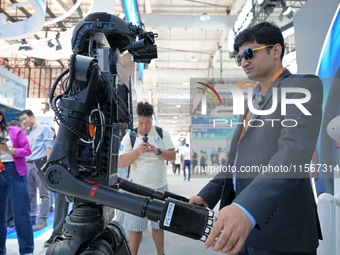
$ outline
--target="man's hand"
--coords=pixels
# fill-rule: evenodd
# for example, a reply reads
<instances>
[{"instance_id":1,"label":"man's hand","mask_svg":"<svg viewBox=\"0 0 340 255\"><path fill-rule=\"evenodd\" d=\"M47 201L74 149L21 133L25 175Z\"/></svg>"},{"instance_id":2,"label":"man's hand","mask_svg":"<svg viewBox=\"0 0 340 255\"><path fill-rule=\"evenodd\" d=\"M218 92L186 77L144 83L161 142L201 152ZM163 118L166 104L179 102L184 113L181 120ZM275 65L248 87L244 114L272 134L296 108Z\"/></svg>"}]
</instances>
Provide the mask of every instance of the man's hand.
<instances>
[{"instance_id":1,"label":"man's hand","mask_svg":"<svg viewBox=\"0 0 340 255\"><path fill-rule=\"evenodd\" d=\"M156 148L152 145L148 143L144 142L143 142L135 149L137 150L139 155L143 153L150 152L154 149Z\"/></svg>"},{"instance_id":2,"label":"man's hand","mask_svg":"<svg viewBox=\"0 0 340 255\"><path fill-rule=\"evenodd\" d=\"M190 204L201 205L205 207L208 207L208 204L204 201L202 197L195 195L197 196L192 196L189 200L189 202Z\"/></svg>"},{"instance_id":3,"label":"man's hand","mask_svg":"<svg viewBox=\"0 0 340 255\"><path fill-rule=\"evenodd\" d=\"M127 167L133 163L141 154L146 153L153 153L156 155L158 152L157 148L151 144L144 142L142 142L137 148L131 151L130 152L120 156L120 166L125 167Z\"/></svg>"},{"instance_id":4,"label":"man's hand","mask_svg":"<svg viewBox=\"0 0 340 255\"><path fill-rule=\"evenodd\" d=\"M223 208L219 211L218 217L205 243L206 248L212 247L213 250L218 251L225 253L232 254L237 254L241 249L244 245L245 241L252 229L252 225L251 222L244 212L241 209L234 205L230 205Z\"/></svg>"}]
</instances>

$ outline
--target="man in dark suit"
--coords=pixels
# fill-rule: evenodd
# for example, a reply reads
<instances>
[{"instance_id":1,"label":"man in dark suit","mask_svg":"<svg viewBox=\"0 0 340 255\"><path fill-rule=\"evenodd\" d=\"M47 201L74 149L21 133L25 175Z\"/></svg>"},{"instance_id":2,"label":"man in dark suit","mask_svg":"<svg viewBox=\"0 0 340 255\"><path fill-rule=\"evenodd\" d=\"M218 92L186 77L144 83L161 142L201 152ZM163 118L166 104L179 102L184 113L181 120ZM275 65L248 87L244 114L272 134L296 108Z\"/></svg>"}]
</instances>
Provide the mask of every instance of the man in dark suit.
<instances>
[{"instance_id":1,"label":"man in dark suit","mask_svg":"<svg viewBox=\"0 0 340 255\"><path fill-rule=\"evenodd\" d=\"M309 166L315 147L321 122L323 89L321 80L313 75L293 75L283 67L282 60L284 53L284 41L280 29L274 24L263 22L247 29L237 35L234 45L236 62L241 66L249 79L258 82L258 86L254 89L254 100L238 123L231 145L226 169L232 169L232 171L218 173L198 194L190 199L190 203L201 204L213 208L220 199L220 209L217 220L204 246L229 254L256 255L277 255L292 254L315 255L321 233L316 207L309 176Z\"/></svg>"}]
</instances>

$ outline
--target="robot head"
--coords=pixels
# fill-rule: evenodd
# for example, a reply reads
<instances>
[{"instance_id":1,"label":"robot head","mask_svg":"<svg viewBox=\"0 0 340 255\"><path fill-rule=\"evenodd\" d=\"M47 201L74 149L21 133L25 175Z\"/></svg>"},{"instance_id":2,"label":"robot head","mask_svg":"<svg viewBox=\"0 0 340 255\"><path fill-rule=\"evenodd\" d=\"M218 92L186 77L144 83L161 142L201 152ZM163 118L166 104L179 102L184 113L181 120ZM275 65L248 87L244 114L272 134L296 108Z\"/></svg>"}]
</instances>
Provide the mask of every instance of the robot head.
<instances>
[{"instance_id":1,"label":"robot head","mask_svg":"<svg viewBox=\"0 0 340 255\"><path fill-rule=\"evenodd\" d=\"M99 12L97 13L93 13L80 20L76 25L73 31L72 39L71 40L73 53L85 55L88 55L92 48L105 48L103 47L117 48L122 51L126 49L129 44L135 41L139 28L127 23L123 20L116 16L103 12Z\"/></svg>"},{"instance_id":2,"label":"robot head","mask_svg":"<svg viewBox=\"0 0 340 255\"><path fill-rule=\"evenodd\" d=\"M100 12L96 13L93 13L80 20L75 26L71 40L73 53L90 56L92 49L109 48L113 49L114 48L119 49L120 52L127 50L131 53L135 62L150 63L151 59L157 58L157 49L154 39L158 35L151 32L146 32L141 28L127 23L118 17L104 12Z\"/></svg>"}]
</instances>

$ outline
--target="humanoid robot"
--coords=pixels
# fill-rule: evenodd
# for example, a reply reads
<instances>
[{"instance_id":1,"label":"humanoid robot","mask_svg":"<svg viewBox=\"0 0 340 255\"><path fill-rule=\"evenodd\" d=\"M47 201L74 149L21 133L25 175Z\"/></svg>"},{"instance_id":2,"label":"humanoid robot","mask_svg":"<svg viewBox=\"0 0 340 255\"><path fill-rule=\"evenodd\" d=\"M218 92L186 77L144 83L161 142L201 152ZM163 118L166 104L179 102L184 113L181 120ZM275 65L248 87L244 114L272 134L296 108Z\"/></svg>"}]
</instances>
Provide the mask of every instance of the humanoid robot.
<instances>
[{"instance_id":1,"label":"humanoid robot","mask_svg":"<svg viewBox=\"0 0 340 255\"><path fill-rule=\"evenodd\" d=\"M45 170L45 179L47 187L51 190L65 194L75 207L65 219L63 227L64 238L57 239L48 249L46 254L102 254L131 255L123 229L119 224L112 221L114 214L114 208L155 221L159 221L162 229L192 238L204 241L209 233L213 222L214 212L199 206L188 204L186 198L169 192L161 193L148 188L131 183L117 177L119 143L126 130L132 128L132 116L130 87L121 83L121 75L120 54L127 50L136 62L148 63L157 56L157 48L154 40L158 35L127 23L116 16L106 13L92 13L77 23L73 32L72 43L73 54L70 59L69 68L58 77L52 87L50 95L50 104L55 114L55 118L59 125L58 133ZM55 94L57 86L61 86L63 91L60 95ZM127 191L122 193L120 189Z\"/></svg>"}]
</instances>

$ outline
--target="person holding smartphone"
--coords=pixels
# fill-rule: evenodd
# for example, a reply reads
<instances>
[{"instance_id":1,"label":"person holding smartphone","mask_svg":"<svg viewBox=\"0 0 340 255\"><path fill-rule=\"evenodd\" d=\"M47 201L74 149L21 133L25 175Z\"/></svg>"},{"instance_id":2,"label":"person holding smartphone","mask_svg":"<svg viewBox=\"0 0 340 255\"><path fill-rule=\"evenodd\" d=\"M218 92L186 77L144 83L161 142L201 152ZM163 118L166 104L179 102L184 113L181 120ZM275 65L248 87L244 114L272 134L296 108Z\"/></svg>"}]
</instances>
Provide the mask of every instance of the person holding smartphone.
<instances>
[{"instance_id":1,"label":"person holding smartphone","mask_svg":"<svg viewBox=\"0 0 340 255\"><path fill-rule=\"evenodd\" d=\"M175 151L174 146L168 131L162 129L162 138L157 131L157 127L152 123L154 111L153 106L147 102L140 102L137 104L138 126L136 133L136 138L133 146L131 140L130 133L128 133L122 138L119 154L120 167L126 167L131 166L130 177L134 183L141 185L163 192L168 190L168 185L166 177L166 161L170 161L175 159ZM124 219L124 228L129 234L129 242L132 255L137 255L140 244L142 240L143 231L147 228L148 220L131 214L126 213ZM164 234L163 230L159 228L158 222L151 222L152 235L158 255L164 255Z\"/></svg>"},{"instance_id":2,"label":"person holding smartphone","mask_svg":"<svg viewBox=\"0 0 340 255\"><path fill-rule=\"evenodd\" d=\"M7 217L8 205L8 198L10 199L19 246L19 254L33 254L34 248L33 233L30 215L30 206L28 188L26 157L31 154L29 143L22 129L16 126L8 126L6 118L3 112L0 109L0 134L1 138L0 149L0 158L2 163L0 167L0 240L0 254L6 254Z\"/></svg>"}]
</instances>

